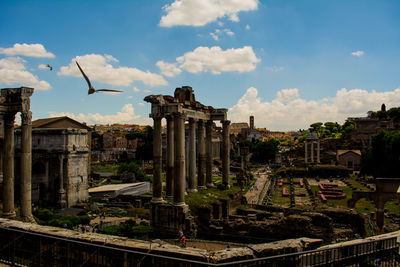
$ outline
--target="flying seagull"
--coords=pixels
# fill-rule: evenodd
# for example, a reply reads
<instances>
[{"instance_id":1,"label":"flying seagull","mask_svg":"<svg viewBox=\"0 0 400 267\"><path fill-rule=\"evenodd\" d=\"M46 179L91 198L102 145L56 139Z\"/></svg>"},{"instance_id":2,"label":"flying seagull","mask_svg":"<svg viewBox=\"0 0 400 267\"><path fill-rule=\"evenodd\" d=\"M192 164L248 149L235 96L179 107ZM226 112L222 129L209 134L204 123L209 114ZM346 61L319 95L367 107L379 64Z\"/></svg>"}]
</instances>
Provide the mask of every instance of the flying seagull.
<instances>
[{"instance_id":1,"label":"flying seagull","mask_svg":"<svg viewBox=\"0 0 400 267\"><path fill-rule=\"evenodd\" d=\"M47 64L46 67L48 67L50 70L51 72L53 69L53 67L51 65Z\"/></svg>"},{"instance_id":2,"label":"flying seagull","mask_svg":"<svg viewBox=\"0 0 400 267\"><path fill-rule=\"evenodd\" d=\"M88 95L101 91L108 92L124 92L119 90L105 89L94 89L89 79L84 72L76 60L76 63L79 69L86 81L89 87Z\"/></svg>"}]
</instances>

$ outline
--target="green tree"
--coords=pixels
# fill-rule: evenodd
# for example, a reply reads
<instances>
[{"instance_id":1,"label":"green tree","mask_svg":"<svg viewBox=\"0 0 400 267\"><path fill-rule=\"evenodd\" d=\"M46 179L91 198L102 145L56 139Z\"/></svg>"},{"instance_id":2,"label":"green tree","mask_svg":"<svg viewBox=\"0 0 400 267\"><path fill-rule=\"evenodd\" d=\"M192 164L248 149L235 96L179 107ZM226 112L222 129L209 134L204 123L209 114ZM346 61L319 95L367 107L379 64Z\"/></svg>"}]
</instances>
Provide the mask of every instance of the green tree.
<instances>
[{"instance_id":1,"label":"green tree","mask_svg":"<svg viewBox=\"0 0 400 267\"><path fill-rule=\"evenodd\" d=\"M150 178L145 174L144 173L136 162L132 161L130 162L125 162L121 163L118 167L117 173L121 176L123 184L124 183L130 183L140 181L150 181Z\"/></svg>"},{"instance_id":2,"label":"green tree","mask_svg":"<svg viewBox=\"0 0 400 267\"><path fill-rule=\"evenodd\" d=\"M322 122L317 122L310 125L310 131L313 132L318 133L320 130L323 124Z\"/></svg>"},{"instance_id":3,"label":"green tree","mask_svg":"<svg viewBox=\"0 0 400 267\"><path fill-rule=\"evenodd\" d=\"M253 154L251 158L252 161L260 163L266 163L270 161L270 160L274 160L276 154L279 150L278 146L279 142L274 139L272 139L266 142L260 142L255 145L253 149Z\"/></svg>"},{"instance_id":4,"label":"green tree","mask_svg":"<svg viewBox=\"0 0 400 267\"><path fill-rule=\"evenodd\" d=\"M396 131L381 131L372 137L371 146L370 150L366 152L366 155L361 158L361 173L366 174L372 175L375 177L398 177L400 172L400 132Z\"/></svg>"}]
</instances>

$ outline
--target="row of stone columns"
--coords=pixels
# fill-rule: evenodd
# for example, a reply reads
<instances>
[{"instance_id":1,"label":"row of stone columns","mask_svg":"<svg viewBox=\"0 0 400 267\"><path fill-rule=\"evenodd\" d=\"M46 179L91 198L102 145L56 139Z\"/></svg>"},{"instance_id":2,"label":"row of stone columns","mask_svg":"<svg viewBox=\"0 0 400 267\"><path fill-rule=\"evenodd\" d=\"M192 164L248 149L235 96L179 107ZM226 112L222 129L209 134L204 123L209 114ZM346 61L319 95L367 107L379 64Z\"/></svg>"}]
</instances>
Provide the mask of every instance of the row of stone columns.
<instances>
[{"instance_id":1,"label":"row of stone columns","mask_svg":"<svg viewBox=\"0 0 400 267\"><path fill-rule=\"evenodd\" d=\"M186 182L185 178L186 170L185 161L188 160L188 192L197 192L196 187L202 189L213 186L212 177L212 131L213 121L196 120L192 118L189 119L188 144L188 159L185 155L185 125L186 115L183 113L175 113L166 116L167 124L166 176L166 197L173 197L174 204L179 206L185 205L184 198L186 187ZM154 125L153 146L153 203L160 203L164 202L162 195L162 167L161 124L162 116L153 116ZM222 147L223 155L222 159L223 165L223 184L229 185L229 147L230 143L229 138L229 127L230 121L223 121L223 136ZM198 180L197 187L195 182L196 176L196 155L198 155L197 178ZM196 146L196 135L198 141ZM197 124L197 134L196 131L196 122Z\"/></svg>"},{"instance_id":2,"label":"row of stone columns","mask_svg":"<svg viewBox=\"0 0 400 267\"><path fill-rule=\"evenodd\" d=\"M31 209L31 188L32 152L32 124L31 126L32 115L30 111L21 113L21 142L20 181L20 193L21 217L23 221L34 222ZM4 116L4 143L3 166L3 217L10 218L16 217L14 203L14 154L15 156L14 147L14 129L15 113L6 113Z\"/></svg>"}]
</instances>

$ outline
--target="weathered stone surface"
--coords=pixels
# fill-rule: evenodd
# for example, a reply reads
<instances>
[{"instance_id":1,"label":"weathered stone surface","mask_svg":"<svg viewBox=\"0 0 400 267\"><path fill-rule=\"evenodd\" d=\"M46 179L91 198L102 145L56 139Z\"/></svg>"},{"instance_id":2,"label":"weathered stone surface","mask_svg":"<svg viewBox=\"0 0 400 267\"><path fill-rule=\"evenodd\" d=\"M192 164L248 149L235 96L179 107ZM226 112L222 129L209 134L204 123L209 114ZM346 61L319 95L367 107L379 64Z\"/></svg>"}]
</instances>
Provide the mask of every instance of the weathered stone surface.
<instances>
[{"instance_id":1,"label":"weathered stone surface","mask_svg":"<svg viewBox=\"0 0 400 267\"><path fill-rule=\"evenodd\" d=\"M290 239L273 242L269 243L259 244L249 246L249 248L253 250L255 255L258 257L263 257L281 254L288 253L293 253L308 250L314 249L318 247L323 243L323 239L315 239L302 237L297 239Z\"/></svg>"}]
</instances>

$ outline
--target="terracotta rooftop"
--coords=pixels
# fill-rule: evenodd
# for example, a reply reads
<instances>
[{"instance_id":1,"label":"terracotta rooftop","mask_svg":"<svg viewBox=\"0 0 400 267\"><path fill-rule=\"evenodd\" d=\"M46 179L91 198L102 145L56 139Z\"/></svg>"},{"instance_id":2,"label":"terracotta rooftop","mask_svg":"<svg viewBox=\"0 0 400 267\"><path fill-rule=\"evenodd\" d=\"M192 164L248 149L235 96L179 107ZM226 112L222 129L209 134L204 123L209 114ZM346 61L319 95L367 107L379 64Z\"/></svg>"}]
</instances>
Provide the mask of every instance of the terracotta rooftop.
<instances>
[{"instance_id":1,"label":"terracotta rooftop","mask_svg":"<svg viewBox=\"0 0 400 267\"><path fill-rule=\"evenodd\" d=\"M86 125L81 123L66 116L61 116L63 117L58 117L39 119L32 122L32 128L74 128L73 126L90 130L91 128ZM65 124L58 124L63 121L67 123ZM67 125L70 127L64 126L64 127L61 125Z\"/></svg>"}]
</instances>

